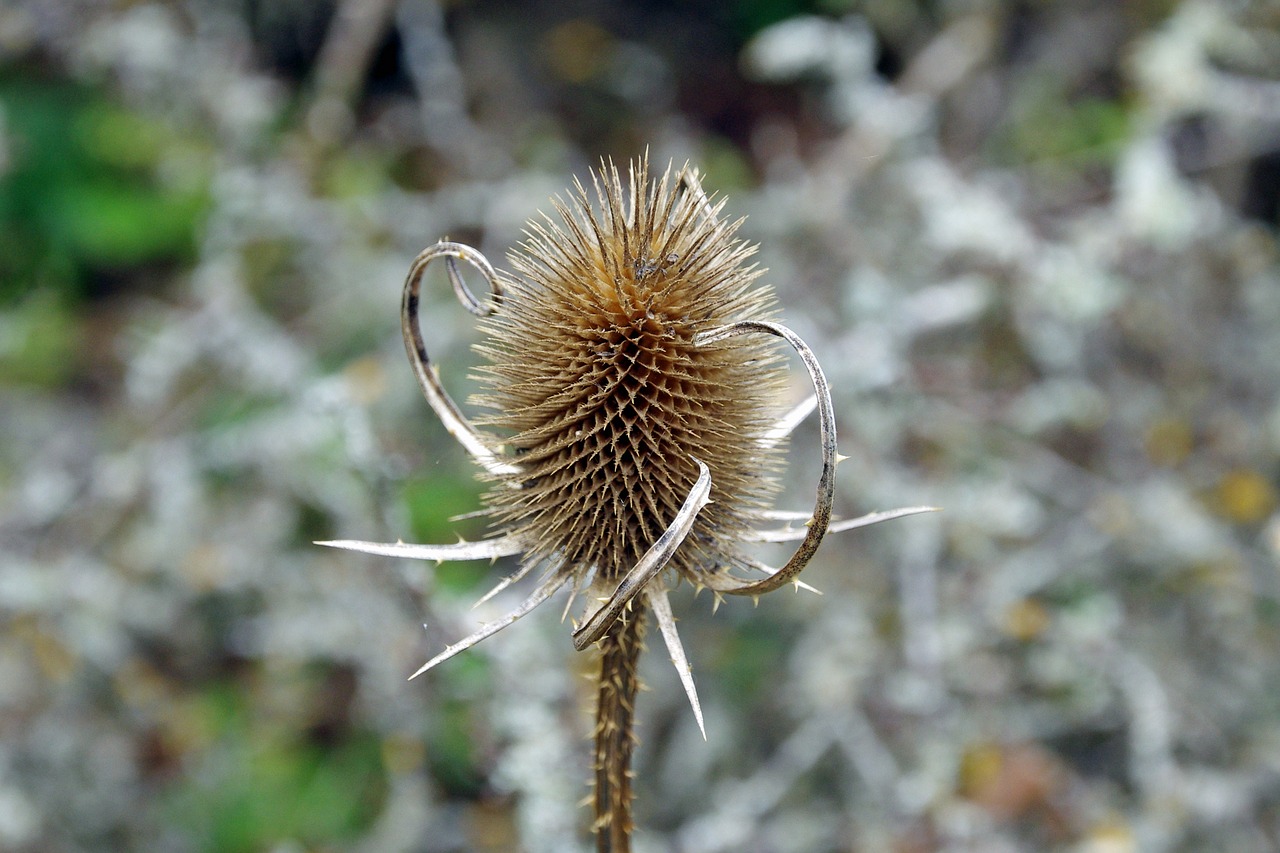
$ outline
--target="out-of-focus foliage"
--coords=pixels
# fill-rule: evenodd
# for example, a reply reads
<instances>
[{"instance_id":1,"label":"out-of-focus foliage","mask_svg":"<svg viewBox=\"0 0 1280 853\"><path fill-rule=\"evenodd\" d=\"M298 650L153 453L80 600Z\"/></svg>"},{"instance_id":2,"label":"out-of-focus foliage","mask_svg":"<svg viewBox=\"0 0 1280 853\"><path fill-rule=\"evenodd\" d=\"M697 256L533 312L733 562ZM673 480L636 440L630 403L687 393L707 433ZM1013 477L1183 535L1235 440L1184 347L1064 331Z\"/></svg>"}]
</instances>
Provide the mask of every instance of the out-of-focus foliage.
<instances>
[{"instance_id":1,"label":"out-of-focus foliage","mask_svg":"<svg viewBox=\"0 0 1280 853\"><path fill-rule=\"evenodd\" d=\"M41 82L11 68L0 82L0 101L5 104L6 168L0 188L1 296L7 303L36 286L71 290L89 285L92 278L161 261L190 260L197 215L204 201L197 158L160 120L111 102L109 94L67 81ZM171 171L169 186L163 184L156 173L163 157Z\"/></svg>"},{"instance_id":2,"label":"out-of-focus foliage","mask_svg":"<svg viewBox=\"0 0 1280 853\"><path fill-rule=\"evenodd\" d=\"M1250 851L1280 848L1280 160L1280 21L1265 3L982 3L837 2L436 4L425 0L104 3L36 0L0 7L0 850L575 850L584 846L588 666L552 613L541 613L414 683L403 681L426 657L507 603L469 604L507 566L426 566L320 551L313 539L478 537L474 472L419 399L398 339L398 290L413 254L445 234L500 258L529 216L603 155L697 161L757 242L788 321L815 347L837 390L845 513L927 502L947 511L828 541L805 579L827 593L712 606L687 594L675 602L708 717L705 744L657 650L641 700L640 849L704 851ZM470 322L438 279L427 286L427 329L451 390L466 392ZM788 509L808 502L815 436L808 426L795 437Z\"/></svg>"}]
</instances>

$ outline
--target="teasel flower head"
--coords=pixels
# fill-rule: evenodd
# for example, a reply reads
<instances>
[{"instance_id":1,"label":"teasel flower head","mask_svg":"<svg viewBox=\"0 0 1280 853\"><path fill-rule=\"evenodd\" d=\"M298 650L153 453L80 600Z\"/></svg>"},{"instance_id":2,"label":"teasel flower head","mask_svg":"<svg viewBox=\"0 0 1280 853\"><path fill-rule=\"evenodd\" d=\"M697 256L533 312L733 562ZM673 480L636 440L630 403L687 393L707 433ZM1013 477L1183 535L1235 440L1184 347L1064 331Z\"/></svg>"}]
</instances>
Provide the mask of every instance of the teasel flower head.
<instances>
[{"instance_id":1,"label":"teasel flower head","mask_svg":"<svg viewBox=\"0 0 1280 853\"><path fill-rule=\"evenodd\" d=\"M482 423L501 430L518 461L519 472L504 475L486 499L497 520L525 542L526 558L559 564L576 584L590 583L591 597L607 596L673 522L705 467L711 474L709 499L693 517L665 568L701 587L706 576L746 565L740 542L775 490L777 442L762 443L785 392L786 365L770 338L754 334L703 343L698 336L744 320L769 318L773 299L768 289L754 286L760 271L747 262L755 249L732 236L738 224L722 225L704 199L671 185L670 174L650 184L643 163L632 168L628 190L613 169L595 180L600 214L593 212L590 193L580 185L571 201L555 203L559 219L533 223L530 237L510 261L517 275L506 284L503 307L482 323L488 392L477 401L495 413Z\"/></svg>"},{"instance_id":2,"label":"teasel flower head","mask_svg":"<svg viewBox=\"0 0 1280 853\"><path fill-rule=\"evenodd\" d=\"M794 582L827 533L930 510L913 506L840 522L831 518L836 463L834 415L829 387L813 353L796 334L776 321L773 293L756 282L762 272L750 262L756 249L735 236L741 221L724 221L722 207L702 190L697 172L687 167L650 178L647 159L631 164L626 181L609 162L554 207L555 215L530 222L525 242L509 256L513 273L498 273L479 252L462 244L440 241L413 262L404 290L401 328L419 385L446 427L476 459L490 485L483 502L498 534L492 539L443 546L337 541L323 544L383 555L442 561L521 555L520 568L481 601L540 568L543 577L519 607L434 656L415 676L511 624L566 585L583 594L587 604L572 633L580 651L606 638L641 605L652 609L700 725L703 718L667 596L669 585L682 580L716 594L758 595ZM486 412L476 428L447 394L430 362L418 318L422 273L434 260L443 260L457 298L480 319L483 392L473 401ZM782 442L815 409L821 436L821 470L813 510L772 512ZM778 418L789 372L783 341L799 354L815 393ZM799 541L798 549L782 567L767 567L750 556L751 543ZM482 302L467 288L457 262L469 263L489 284L490 297Z\"/></svg>"}]
</instances>

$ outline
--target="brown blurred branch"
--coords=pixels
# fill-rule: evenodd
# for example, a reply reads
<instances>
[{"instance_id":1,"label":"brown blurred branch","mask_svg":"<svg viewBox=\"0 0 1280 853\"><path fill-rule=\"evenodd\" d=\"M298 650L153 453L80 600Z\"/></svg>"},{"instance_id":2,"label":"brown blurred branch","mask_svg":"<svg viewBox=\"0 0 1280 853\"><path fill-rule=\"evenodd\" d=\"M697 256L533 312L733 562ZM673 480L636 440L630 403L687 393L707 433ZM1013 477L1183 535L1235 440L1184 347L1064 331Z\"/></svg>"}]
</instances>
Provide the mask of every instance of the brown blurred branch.
<instances>
[{"instance_id":1,"label":"brown blurred branch","mask_svg":"<svg viewBox=\"0 0 1280 853\"><path fill-rule=\"evenodd\" d=\"M312 101L307 112L307 128L313 138L325 145L334 144L349 132L354 120L353 109L376 49L387 31L397 0L342 0L335 12L317 61Z\"/></svg>"}]
</instances>

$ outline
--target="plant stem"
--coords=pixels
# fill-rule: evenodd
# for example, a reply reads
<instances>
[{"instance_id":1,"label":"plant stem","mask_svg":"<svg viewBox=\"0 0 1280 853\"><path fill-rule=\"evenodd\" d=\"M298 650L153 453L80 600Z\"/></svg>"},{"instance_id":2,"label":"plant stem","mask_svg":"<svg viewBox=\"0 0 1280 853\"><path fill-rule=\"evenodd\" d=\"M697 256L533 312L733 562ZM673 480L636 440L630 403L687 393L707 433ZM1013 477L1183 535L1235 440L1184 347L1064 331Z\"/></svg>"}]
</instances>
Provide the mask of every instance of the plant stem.
<instances>
[{"instance_id":1,"label":"plant stem","mask_svg":"<svg viewBox=\"0 0 1280 853\"><path fill-rule=\"evenodd\" d=\"M629 853L633 823L632 812L631 759L637 740L634 731L634 712L639 683L637 665L643 642L645 612L643 606L625 610L600 641L601 662L595 735L595 828L598 853Z\"/></svg>"}]
</instances>

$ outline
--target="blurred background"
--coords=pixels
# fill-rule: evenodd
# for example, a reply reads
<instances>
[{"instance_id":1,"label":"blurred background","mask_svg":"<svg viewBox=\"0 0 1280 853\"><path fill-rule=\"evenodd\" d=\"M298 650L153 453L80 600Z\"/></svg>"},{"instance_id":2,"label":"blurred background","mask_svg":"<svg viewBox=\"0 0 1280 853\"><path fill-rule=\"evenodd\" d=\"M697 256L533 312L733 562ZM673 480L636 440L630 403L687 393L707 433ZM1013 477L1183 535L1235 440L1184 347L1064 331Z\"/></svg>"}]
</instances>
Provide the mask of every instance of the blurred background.
<instances>
[{"instance_id":1,"label":"blurred background","mask_svg":"<svg viewBox=\"0 0 1280 853\"><path fill-rule=\"evenodd\" d=\"M696 163L759 250L788 322L812 344L834 384L840 432L842 515L926 502L946 511L830 538L804 578L824 592L712 604L682 588L673 599L708 717L705 744L658 641L646 660L638 761L638 851L1073 851L1077 853L1280 850L1280 7L1264 1L757 0L674 2L431 0L20 0L0 6L0 849L7 851L569 851L585 849L590 685L554 603L412 684L404 679L432 654L514 600L469 607L511 564L426 565L323 550L310 542L330 537L437 542L479 537L474 468L419 397L397 329L400 288L411 257L443 235L477 245L500 265L526 220L605 156ZM456 398L467 395L472 324L434 269L426 287L428 338ZM808 508L818 467L812 422L793 438L785 508Z\"/></svg>"}]
</instances>

